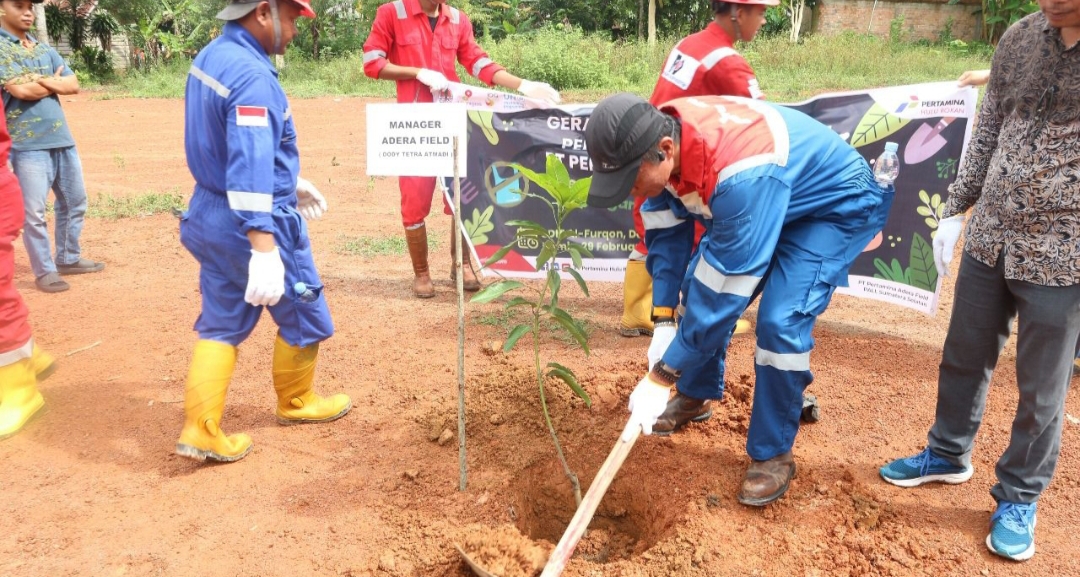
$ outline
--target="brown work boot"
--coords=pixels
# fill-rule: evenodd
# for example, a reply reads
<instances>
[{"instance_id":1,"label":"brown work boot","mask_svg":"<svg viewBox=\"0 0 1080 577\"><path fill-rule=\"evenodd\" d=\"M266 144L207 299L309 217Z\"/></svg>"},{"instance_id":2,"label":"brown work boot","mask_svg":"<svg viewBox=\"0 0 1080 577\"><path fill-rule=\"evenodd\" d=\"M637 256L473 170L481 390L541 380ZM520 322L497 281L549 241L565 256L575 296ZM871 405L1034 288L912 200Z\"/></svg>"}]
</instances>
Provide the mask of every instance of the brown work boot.
<instances>
[{"instance_id":1,"label":"brown work boot","mask_svg":"<svg viewBox=\"0 0 1080 577\"><path fill-rule=\"evenodd\" d=\"M752 461L748 468L737 498L740 503L751 506L762 507L780 498L788 489L791 480L795 475L796 467L791 450L766 461Z\"/></svg>"},{"instance_id":2,"label":"brown work boot","mask_svg":"<svg viewBox=\"0 0 1080 577\"><path fill-rule=\"evenodd\" d=\"M422 225L412 229L406 228L405 232L407 244L414 271L414 277L413 290L416 297L423 298L430 298L436 295L430 276L428 265L428 243L426 226Z\"/></svg>"},{"instance_id":3,"label":"brown work boot","mask_svg":"<svg viewBox=\"0 0 1080 577\"><path fill-rule=\"evenodd\" d=\"M676 392L675 396L669 400L664 411L653 426L653 433L659 436L666 436L690 422L701 422L707 420L712 416L711 401L695 399L684 395L680 392Z\"/></svg>"},{"instance_id":4,"label":"brown work boot","mask_svg":"<svg viewBox=\"0 0 1080 577\"><path fill-rule=\"evenodd\" d=\"M471 260L471 251L467 243L463 242L462 247L463 291L474 292L480 290L481 285L473 268ZM455 233L456 225L452 225L450 247L451 263L451 272L450 277L452 281L456 281L456 272L453 264L456 254L456 242L459 237Z\"/></svg>"}]
</instances>

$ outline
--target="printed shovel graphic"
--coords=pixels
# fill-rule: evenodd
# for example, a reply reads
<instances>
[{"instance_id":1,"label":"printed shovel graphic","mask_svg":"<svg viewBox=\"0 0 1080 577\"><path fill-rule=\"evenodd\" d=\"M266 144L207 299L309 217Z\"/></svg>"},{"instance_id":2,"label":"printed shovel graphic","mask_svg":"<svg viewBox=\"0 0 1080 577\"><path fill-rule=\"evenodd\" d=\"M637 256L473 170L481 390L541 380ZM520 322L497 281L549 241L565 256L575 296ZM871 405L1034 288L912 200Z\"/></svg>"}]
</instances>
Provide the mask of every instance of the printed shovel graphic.
<instances>
[{"instance_id":1,"label":"printed shovel graphic","mask_svg":"<svg viewBox=\"0 0 1080 577\"><path fill-rule=\"evenodd\" d=\"M915 164L923 161L931 157L947 144L947 140L939 135L956 117L944 117L933 126L929 123L924 123L918 127L909 140L904 149L904 164Z\"/></svg>"}]
</instances>

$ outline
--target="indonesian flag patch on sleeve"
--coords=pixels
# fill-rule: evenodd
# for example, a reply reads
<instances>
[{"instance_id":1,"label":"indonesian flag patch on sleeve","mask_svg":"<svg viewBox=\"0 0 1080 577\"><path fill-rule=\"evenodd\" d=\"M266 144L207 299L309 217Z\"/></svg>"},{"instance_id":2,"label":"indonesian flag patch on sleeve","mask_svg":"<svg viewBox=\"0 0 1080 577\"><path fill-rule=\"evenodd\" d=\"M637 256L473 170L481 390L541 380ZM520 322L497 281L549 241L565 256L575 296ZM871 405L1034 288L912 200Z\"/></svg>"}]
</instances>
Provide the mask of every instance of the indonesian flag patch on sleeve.
<instances>
[{"instance_id":1,"label":"indonesian flag patch on sleeve","mask_svg":"<svg viewBox=\"0 0 1080 577\"><path fill-rule=\"evenodd\" d=\"M240 105L236 107L236 122L237 126L268 127L268 112L266 107L254 106L246 106Z\"/></svg>"}]
</instances>

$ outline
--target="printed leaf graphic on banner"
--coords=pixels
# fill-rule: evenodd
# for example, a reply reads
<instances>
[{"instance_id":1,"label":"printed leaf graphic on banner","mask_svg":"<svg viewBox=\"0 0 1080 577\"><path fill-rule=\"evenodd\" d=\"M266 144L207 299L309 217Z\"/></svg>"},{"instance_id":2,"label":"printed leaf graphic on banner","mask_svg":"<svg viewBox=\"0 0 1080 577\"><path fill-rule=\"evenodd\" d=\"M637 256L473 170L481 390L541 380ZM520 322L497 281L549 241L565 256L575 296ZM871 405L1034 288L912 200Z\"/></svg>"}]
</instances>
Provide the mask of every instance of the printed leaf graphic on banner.
<instances>
[{"instance_id":1,"label":"printed leaf graphic on banner","mask_svg":"<svg viewBox=\"0 0 1080 577\"><path fill-rule=\"evenodd\" d=\"M479 126L490 144L495 145L499 144L499 134L494 128L492 123L493 119L493 112L469 109L467 115L470 121Z\"/></svg>"},{"instance_id":2,"label":"printed leaf graphic on banner","mask_svg":"<svg viewBox=\"0 0 1080 577\"><path fill-rule=\"evenodd\" d=\"M857 148L884 138L894 133L911 121L908 119L901 118L889 112L878 103L874 103L869 110L865 113L852 134L851 145Z\"/></svg>"},{"instance_id":3,"label":"printed leaf graphic on banner","mask_svg":"<svg viewBox=\"0 0 1080 577\"><path fill-rule=\"evenodd\" d=\"M910 254L910 265L907 275L911 285L924 290L931 291L936 289L938 273L934 262L932 246L918 233L914 232Z\"/></svg>"},{"instance_id":4,"label":"printed leaf graphic on banner","mask_svg":"<svg viewBox=\"0 0 1080 577\"><path fill-rule=\"evenodd\" d=\"M879 258L875 258L874 265L878 272L874 277L908 285L907 273L897 259L892 259L891 266L887 265L883 259Z\"/></svg>"},{"instance_id":5,"label":"printed leaf graphic on banner","mask_svg":"<svg viewBox=\"0 0 1080 577\"><path fill-rule=\"evenodd\" d=\"M493 213L494 205L490 205L481 213L478 209L474 208L472 212L472 217L468 219L463 223L468 234L471 242L474 246L487 243L489 239L486 233L491 232L496 227L491 221Z\"/></svg>"}]
</instances>

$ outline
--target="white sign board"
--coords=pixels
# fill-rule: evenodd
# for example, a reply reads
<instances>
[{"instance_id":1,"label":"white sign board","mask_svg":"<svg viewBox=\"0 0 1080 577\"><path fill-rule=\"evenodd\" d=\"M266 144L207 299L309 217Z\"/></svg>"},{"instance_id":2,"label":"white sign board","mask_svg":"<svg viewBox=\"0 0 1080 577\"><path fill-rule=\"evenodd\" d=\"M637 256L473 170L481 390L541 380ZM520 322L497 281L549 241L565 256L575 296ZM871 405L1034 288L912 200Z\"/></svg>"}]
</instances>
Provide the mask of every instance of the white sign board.
<instances>
[{"instance_id":1,"label":"white sign board","mask_svg":"<svg viewBox=\"0 0 1080 577\"><path fill-rule=\"evenodd\" d=\"M366 109L367 135L367 175L372 176L429 176L446 177L453 176L453 137L458 137L458 167L460 176L465 176L467 147L466 136L467 116L466 105L459 103L387 103L383 104L367 104Z\"/></svg>"}]
</instances>

